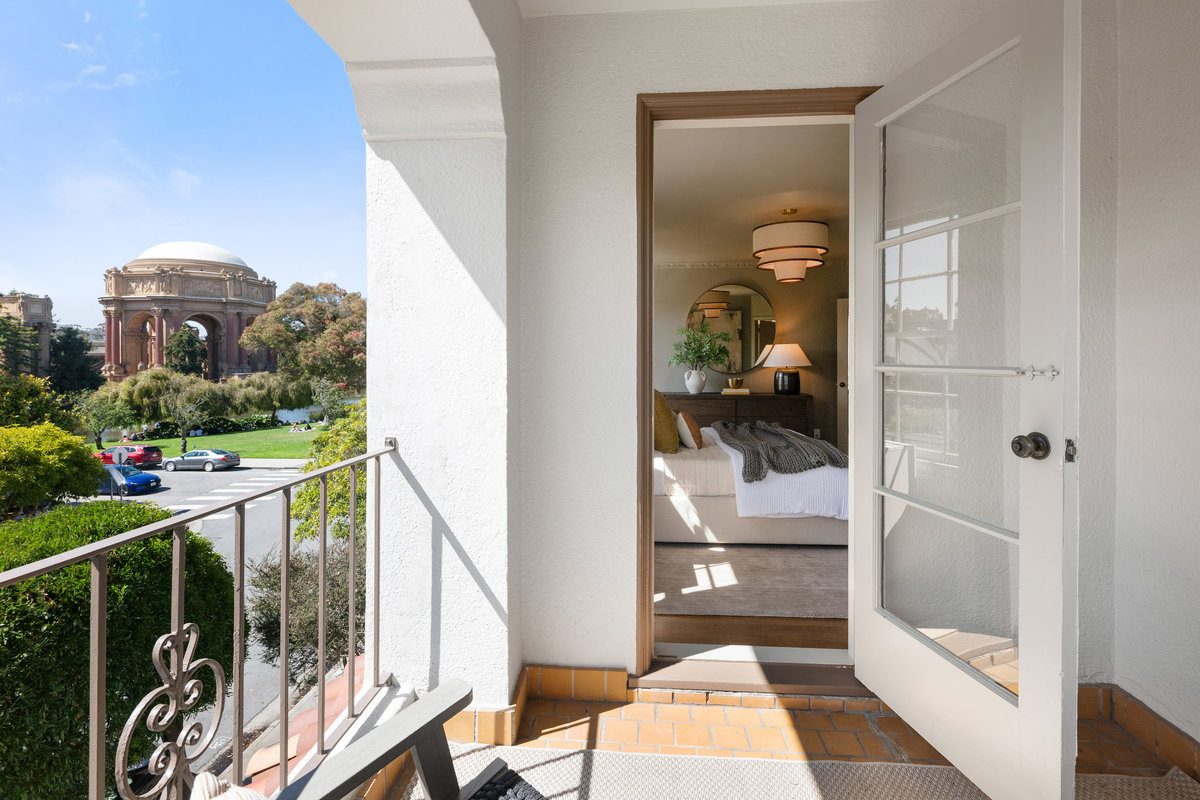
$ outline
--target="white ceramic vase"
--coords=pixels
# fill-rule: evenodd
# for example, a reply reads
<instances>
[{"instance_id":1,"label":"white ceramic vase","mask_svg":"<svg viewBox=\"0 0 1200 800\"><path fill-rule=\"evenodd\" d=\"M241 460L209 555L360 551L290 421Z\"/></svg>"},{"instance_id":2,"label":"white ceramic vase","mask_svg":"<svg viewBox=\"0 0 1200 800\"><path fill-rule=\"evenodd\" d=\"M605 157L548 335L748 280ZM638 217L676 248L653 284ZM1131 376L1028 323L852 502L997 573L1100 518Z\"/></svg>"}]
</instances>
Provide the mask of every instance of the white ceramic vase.
<instances>
[{"instance_id":1,"label":"white ceramic vase","mask_svg":"<svg viewBox=\"0 0 1200 800\"><path fill-rule=\"evenodd\" d=\"M689 392L695 394L703 391L707 378L706 374L702 368L701 370L688 370L685 374L685 385Z\"/></svg>"}]
</instances>

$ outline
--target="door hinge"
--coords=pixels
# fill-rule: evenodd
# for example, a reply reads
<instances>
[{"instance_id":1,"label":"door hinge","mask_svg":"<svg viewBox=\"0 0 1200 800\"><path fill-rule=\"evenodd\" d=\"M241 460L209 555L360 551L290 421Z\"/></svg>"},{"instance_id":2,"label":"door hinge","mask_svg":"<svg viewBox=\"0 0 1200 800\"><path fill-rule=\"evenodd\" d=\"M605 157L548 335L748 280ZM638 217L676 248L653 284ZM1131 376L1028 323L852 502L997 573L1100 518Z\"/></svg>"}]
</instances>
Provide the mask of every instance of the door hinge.
<instances>
[{"instance_id":1,"label":"door hinge","mask_svg":"<svg viewBox=\"0 0 1200 800\"><path fill-rule=\"evenodd\" d=\"M1064 456L1064 461L1067 463L1072 463L1076 461L1077 452L1078 452L1076 443L1074 439L1068 438L1065 441Z\"/></svg>"}]
</instances>

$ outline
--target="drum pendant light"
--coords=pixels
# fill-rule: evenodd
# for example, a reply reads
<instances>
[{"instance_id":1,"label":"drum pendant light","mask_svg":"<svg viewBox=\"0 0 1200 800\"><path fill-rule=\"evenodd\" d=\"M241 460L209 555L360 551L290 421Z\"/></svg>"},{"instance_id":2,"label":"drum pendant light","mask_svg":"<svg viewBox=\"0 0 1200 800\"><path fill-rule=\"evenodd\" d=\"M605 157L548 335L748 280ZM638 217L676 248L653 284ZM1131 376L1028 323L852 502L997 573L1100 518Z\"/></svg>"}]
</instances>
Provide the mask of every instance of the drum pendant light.
<instances>
[{"instance_id":1,"label":"drum pendant light","mask_svg":"<svg viewBox=\"0 0 1200 800\"><path fill-rule=\"evenodd\" d=\"M823 257L829 250L828 224L822 222L802 220L789 220L760 226L754 229L752 236L753 255L759 259L758 268L775 271L777 283L797 283L803 281L807 269L824 265ZM796 214L796 209L784 209L783 215Z\"/></svg>"}]
</instances>

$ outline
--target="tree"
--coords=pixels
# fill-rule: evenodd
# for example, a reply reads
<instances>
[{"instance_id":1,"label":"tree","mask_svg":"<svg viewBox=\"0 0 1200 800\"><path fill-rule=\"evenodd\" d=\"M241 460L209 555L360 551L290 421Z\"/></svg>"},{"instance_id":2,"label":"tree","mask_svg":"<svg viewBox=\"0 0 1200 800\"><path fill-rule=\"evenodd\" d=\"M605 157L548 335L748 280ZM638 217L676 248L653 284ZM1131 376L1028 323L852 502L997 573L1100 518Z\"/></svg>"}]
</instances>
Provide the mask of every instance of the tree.
<instances>
[{"instance_id":1,"label":"tree","mask_svg":"<svg viewBox=\"0 0 1200 800\"><path fill-rule=\"evenodd\" d=\"M72 496L95 496L98 491L98 481L104 477L104 469L80 436L74 436L49 422L31 426L0 428L0 516L34 511L50 503L60 502Z\"/></svg>"},{"instance_id":2,"label":"tree","mask_svg":"<svg viewBox=\"0 0 1200 800\"><path fill-rule=\"evenodd\" d=\"M310 380L321 378L346 385L351 391L360 391L365 384L366 356L366 302L359 293L349 293L332 283L322 283L315 286L296 283L268 305L266 312L255 319L241 337L240 344L247 349L269 348L276 353L279 374L292 381Z\"/></svg>"},{"instance_id":3,"label":"tree","mask_svg":"<svg viewBox=\"0 0 1200 800\"><path fill-rule=\"evenodd\" d=\"M341 470L327 478L327 510L331 542L328 547L326 568L327 598L340 598L327 602L326 627L329 659L346 659L349 612L345 599L348 593L350 496L348 471ZM317 554L313 549L294 548L289 564L289 676L294 683L312 683L316 680L319 585ZM278 664L280 652L280 557L278 551L249 565L249 584L252 591L250 617L252 638L262 647L269 662ZM313 439L303 472L310 472L366 452L366 402L349 407L348 414ZM357 645L363 644L365 596L366 475L360 470L357 486L356 523L357 558L355 562L356 586L355 605ZM319 532L319 488L316 482L308 482L297 490L292 510L298 522L293 535L297 542L315 538Z\"/></svg>"},{"instance_id":4,"label":"tree","mask_svg":"<svg viewBox=\"0 0 1200 800\"><path fill-rule=\"evenodd\" d=\"M206 416L221 414L231 406L231 394L226 385L212 383L194 375L183 375L165 368L146 370L135 374L118 385L119 399L128 405L143 422L170 420L178 426L181 439L181 452L187 451L187 432L200 424Z\"/></svg>"},{"instance_id":5,"label":"tree","mask_svg":"<svg viewBox=\"0 0 1200 800\"><path fill-rule=\"evenodd\" d=\"M345 408L346 394L342 386L323 378L319 378L312 381L312 393L314 401L321 406L325 423L331 422L345 415Z\"/></svg>"},{"instance_id":6,"label":"tree","mask_svg":"<svg viewBox=\"0 0 1200 800\"><path fill-rule=\"evenodd\" d=\"M39 345L36 331L21 325L19 321L10 316L0 314L0 359L4 368L11 372L33 372L38 366L37 350Z\"/></svg>"},{"instance_id":7,"label":"tree","mask_svg":"<svg viewBox=\"0 0 1200 800\"><path fill-rule=\"evenodd\" d=\"M92 346L90 336L82 330L72 327L64 327L57 330L51 340L50 349L49 380L55 391L65 394L98 389L104 382L98 362L88 355Z\"/></svg>"},{"instance_id":8,"label":"tree","mask_svg":"<svg viewBox=\"0 0 1200 800\"><path fill-rule=\"evenodd\" d=\"M102 437L105 430L125 428L134 425L137 419L132 409L127 403L121 401L115 384L110 384L114 389L103 389L93 392L80 392L72 397L75 413L79 421L80 429L93 437L97 450L104 446Z\"/></svg>"},{"instance_id":9,"label":"tree","mask_svg":"<svg viewBox=\"0 0 1200 800\"><path fill-rule=\"evenodd\" d=\"M89 563L85 561L0 590L0 762L6 799L75 798L84 796L88 771L89 625ZM143 697L162 683L150 660L156 639L170 630L172 542L168 534L121 546L109 555L107 578L107 626L106 736L108 796L113 798L113 761L123 726ZM171 517L172 512L146 504L99 501L76 506L61 506L37 517L0 524L0 572ZM230 677L233 657L233 579L224 560L206 539L188 530L185 550L184 619L200 628L195 658L214 658ZM195 673L200 689L196 720L207 725L215 695L212 672L202 668ZM135 730L129 755L132 763L151 755L159 736L148 731L143 719Z\"/></svg>"},{"instance_id":10,"label":"tree","mask_svg":"<svg viewBox=\"0 0 1200 800\"><path fill-rule=\"evenodd\" d=\"M288 675L291 682L298 685L313 685L318 678L319 574L318 554L315 550L292 551L289 563L289 591L288 595L289 635ZM249 625L251 639L261 647L268 662L277 666L280 654L280 556L278 550L248 564L250 594ZM347 603L350 565L348 541L333 541L327 548L325 572L326 578L326 657L330 666L337 661L344 663L347 657L349 608ZM356 651L363 647L366 626L364 620L366 590L365 553L366 538L361 527L356 538L357 545L355 599L356 633Z\"/></svg>"},{"instance_id":11,"label":"tree","mask_svg":"<svg viewBox=\"0 0 1200 800\"><path fill-rule=\"evenodd\" d=\"M52 391L48 379L37 377L27 373L14 374L0 369L0 426L28 426L46 422L51 423L67 430L75 429L77 422L67 408L65 399Z\"/></svg>"},{"instance_id":12,"label":"tree","mask_svg":"<svg viewBox=\"0 0 1200 800\"><path fill-rule=\"evenodd\" d=\"M299 408L306 407L312 403L312 386L306 381L291 381L276 373L262 372L232 379L225 384L232 394L232 404L238 413L270 413L273 419L280 408Z\"/></svg>"},{"instance_id":13,"label":"tree","mask_svg":"<svg viewBox=\"0 0 1200 800\"><path fill-rule=\"evenodd\" d=\"M307 461L300 472L309 472L366 453L367 445L365 400L347 408L348 414L334 422L330 429L317 435L310 445ZM349 535L349 477L345 469L327 477L327 514L330 534L335 538L344 539ZM319 530L319 485L315 482L307 482L296 490L292 510L297 523L294 537L299 541L317 537ZM366 486L365 476L361 475L357 486L357 524L360 531L365 528Z\"/></svg>"},{"instance_id":14,"label":"tree","mask_svg":"<svg viewBox=\"0 0 1200 800\"><path fill-rule=\"evenodd\" d=\"M170 336L164 348L164 360L167 368L184 375L203 375L208 356L207 344L201 340L193 327L185 324L177 332Z\"/></svg>"}]
</instances>

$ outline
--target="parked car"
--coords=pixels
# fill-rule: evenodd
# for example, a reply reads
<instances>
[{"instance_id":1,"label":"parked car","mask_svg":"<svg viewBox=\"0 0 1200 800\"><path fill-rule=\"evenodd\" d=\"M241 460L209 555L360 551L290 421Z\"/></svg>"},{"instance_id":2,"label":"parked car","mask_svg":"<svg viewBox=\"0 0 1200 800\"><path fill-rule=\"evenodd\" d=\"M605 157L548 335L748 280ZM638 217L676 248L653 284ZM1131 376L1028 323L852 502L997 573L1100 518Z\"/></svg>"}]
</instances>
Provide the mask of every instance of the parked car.
<instances>
[{"instance_id":1,"label":"parked car","mask_svg":"<svg viewBox=\"0 0 1200 800\"><path fill-rule=\"evenodd\" d=\"M116 464L116 454L123 451L126 455L126 463L133 464L142 468L147 468L160 466L163 460L162 450L157 446L134 444L120 444L94 454L97 458L101 458L103 465Z\"/></svg>"},{"instance_id":2,"label":"parked car","mask_svg":"<svg viewBox=\"0 0 1200 800\"><path fill-rule=\"evenodd\" d=\"M108 475L100 481L99 490L101 494L135 494L154 491L160 487L161 479L128 465L108 465Z\"/></svg>"},{"instance_id":3,"label":"parked car","mask_svg":"<svg viewBox=\"0 0 1200 800\"><path fill-rule=\"evenodd\" d=\"M216 469L226 469L240 465L240 456L236 453L220 449L203 450L199 449L190 451L180 456L167 459L163 464L166 470L171 471L178 469L202 469L208 473Z\"/></svg>"}]
</instances>

